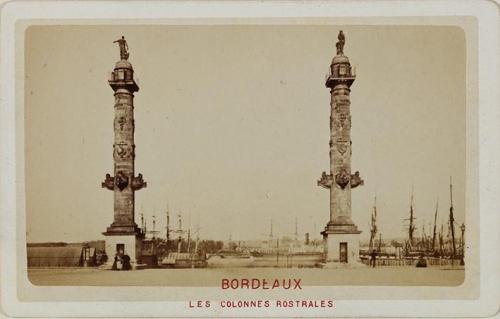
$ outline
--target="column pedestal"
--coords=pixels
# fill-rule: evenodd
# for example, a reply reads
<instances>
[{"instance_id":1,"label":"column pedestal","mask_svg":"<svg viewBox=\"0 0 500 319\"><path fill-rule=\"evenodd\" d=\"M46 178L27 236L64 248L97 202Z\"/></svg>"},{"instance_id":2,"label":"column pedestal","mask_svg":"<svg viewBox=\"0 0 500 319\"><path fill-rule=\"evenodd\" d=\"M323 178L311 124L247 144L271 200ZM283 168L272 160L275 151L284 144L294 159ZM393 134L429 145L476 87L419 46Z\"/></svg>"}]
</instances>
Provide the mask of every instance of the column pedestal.
<instances>
[{"instance_id":1,"label":"column pedestal","mask_svg":"<svg viewBox=\"0 0 500 319\"><path fill-rule=\"evenodd\" d=\"M106 263L102 266L102 268L111 270L114 262L114 259L120 246L123 244L124 254L130 256L130 263L133 270L138 269L142 269L142 264L140 264L141 253L142 245L142 238L135 234L117 234L106 232L108 233L104 233L105 237L105 249L108 259Z\"/></svg>"},{"instance_id":2,"label":"column pedestal","mask_svg":"<svg viewBox=\"0 0 500 319\"><path fill-rule=\"evenodd\" d=\"M324 268L342 268L367 267L360 261L359 254L359 240L361 231L359 231L355 225L336 225L328 224L322 234L324 239L325 259L325 263L321 266Z\"/></svg>"}]
</instances>

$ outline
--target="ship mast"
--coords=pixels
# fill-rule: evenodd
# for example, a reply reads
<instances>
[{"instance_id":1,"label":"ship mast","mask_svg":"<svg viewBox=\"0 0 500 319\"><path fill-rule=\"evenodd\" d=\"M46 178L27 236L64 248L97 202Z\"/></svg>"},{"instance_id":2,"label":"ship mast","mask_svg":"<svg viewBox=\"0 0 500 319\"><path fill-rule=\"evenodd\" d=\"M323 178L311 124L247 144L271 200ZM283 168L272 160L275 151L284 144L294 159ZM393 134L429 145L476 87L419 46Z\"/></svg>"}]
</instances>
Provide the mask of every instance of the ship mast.
<instances>
[{"instance_id":1,"label":"ship mast","mask_svg":"<svg viewBox=\"0 0 500 319\"><path fill-rule=\"evenodd\" d=\"M436 204L435 214L434 223L433 233L432 244L432 248L431 248L433 252L435 251L435 247L436 233L436 227L437 217L438 209L439 199L438 197Z\"/></svg>"},{"instance_id":2,"label":"ship mast","mask_svg":"<svg viewBox=\"0 0 500 319\"><path fill-rule=\"evenodd\" d=\"M376 196L375 196L374 200L373 213L372 211L370 230L370 234L369 251L371 252L373 249L374 240L377 232L376 220L377 216L376 203Z\"/></svg>"},{"instance_id":3,"label":"ship mast","mask_svg":"<svg viewBox=\"0 0 500 319\"><path fill-rule=\"evenodd\" d=\"M152 234L152 238L155 239L156 230L155 229L156 224L155 215L152 216L153 220L153 227Z\"/></svg>"},{"instance_id":4,"label":"ship mast","mask_svg":"<svg viewBox=\"0 0 500 319\"><path fill-rule=\"evenodd\" d=\"M179 235L178 240L178 253L182 252L181 251L182 239L182 218L181 214L178 214L178 231Z\"/></svg>"},{"instance_id":5,"label":"ship mast","mask_svg":"<svg viewBox=\"0 0 500 319\"><path fill-rule=\"evenodd\" d=\"M381 246L382 240L381 235L383 234L379 233L379 236L378 249L379 254L381 251Z\"/></svg>"},{"instance_id":6,"label":"ship mast","mask_svg":"<svg viewBox=\"0 0 500 319\"><path fill-rule=\"evenodd\" d=\"M425 222L422 223L422 227L421 244L421 249L425 251L426 245L426 239L427 239L425 231Z\"/></svg>"},{"instance_id":7,"label":"ship mast","mask_svg":"<svg viewBox=\"0 0 500 319\"><path fill-rule=\"evenodd\" d=\"M199 235L200 231L199 223L197 223L196 230L196 239L194 253L197 254L198 252Z\"/></svg>"},{"instance_id":8,"label":"ship mast","mask_svg":"<svg viewBox=\"0 0 500 319\"><path fill-rule=\"evenodd\" d=\"M444 235L443 234L444 231L443 230L443 225L441 222L441 228L439 234L439 243L440 255L442 258L444 253L443 248L444 241L443 238Z\"/></svg>"},{"instance_id":9,"label":"ship mast","mask_svg":"<svg viewBox=\"0 0 500 319\"><path fill-rule=\"evenodd\" d=\"M271 217L270 224L270 238L273 238L273 220Z\"/></svg>"},{"instance_id":10,"label":"ship mast","mask_svg":"<svg viewBox=\"0 0 500 319\"><path fill-rule=\"evenodd\" d=\"M170 217L169 208L167 204L166 217L166 239L167 241L170 240Z\"/></svg>"},{"instance_id":11,"label":"ship mast","mask_svg":"<svg viewBox=\"0 0 500 319\"><path fill-rule=\"evenodd\" d=\"M409 222L410 220L408 232L409 238L410 247L413 247L414 243L414 239L413 236L415 228L413 221L414 221L413 210L413 209L414 190L413 185L412 186L411 199L410 210L410 215Z\"/></svg>"},{"instance_id":12,"label":"ship mast","mask_svg":"<svg viewBox=\"0 0 500 319\"><path fill-rule=\"evenodd\" d=\"M452 184L452 179L450 175L450 209L449 222L451 231L452 241L452 258L450 259L454 260L456 255L455 237L454 226L453 206Z\"/></svg>"}]
</instances>

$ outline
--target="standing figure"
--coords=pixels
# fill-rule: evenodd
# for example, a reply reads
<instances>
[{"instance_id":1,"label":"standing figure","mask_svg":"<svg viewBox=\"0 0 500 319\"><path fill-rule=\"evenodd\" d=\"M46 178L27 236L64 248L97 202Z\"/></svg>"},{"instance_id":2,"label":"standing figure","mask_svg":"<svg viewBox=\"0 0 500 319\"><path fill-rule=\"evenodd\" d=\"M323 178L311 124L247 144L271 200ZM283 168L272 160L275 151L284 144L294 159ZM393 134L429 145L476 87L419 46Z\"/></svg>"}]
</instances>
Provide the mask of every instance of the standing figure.
<instances>
[{"instance_id":1,"label":"standing figure","mask_svg":"<svg viewBox=\"0 0 500 319\"><path fill-rule=\"evenodd\" d=\"M376 259L377 253L375 249L373 249L371 253L370 264L374 269L376 264Z\"/></svg>"},{"instance_id":2,"label":"standing figure","mask_svg":"<svg viewBox=\"0 0 500 319\"><path fill-rule=\"evenodd\" d=\"M125 254L122 259L122 270L130 270L132 268L130 262L130 258L129 256Z\"/></svg>"},{"instance_id":3,"label":"standing figure","mask_svg":"<svg viewBox=\"0 0 500 319\"><path fill-rule=\"evenodd\" d=\"M127 42L126 41L124 38L124 36L122 36L121 39L119 39L113 42L113 43L117 43L119 44L120 52L120 58L123 60L128 60L129 55Z\"/></svg>"},{"instance_id":4,"label":"standing figure","mask_svg":"<svg viewBox=\"0 0 500 319\"><path fill-rule=\"evenodd\" d=\"M115 255L113 264L112 265L112 270L118 270L117 265L118 258L117 255Z\"/></svg>"},{"instance_id":5,"label":"standing figure","mask_svg":"<svg viewBox=\"0 0 500 319\"><path fill-rule=\"evenodd\" d=\"M345 43L345 37L342 30L341 30L338 35L338 40L339 40L336 44L337 51L337 55L343 55L343 50Z\"/></svg>"}]
</instances>

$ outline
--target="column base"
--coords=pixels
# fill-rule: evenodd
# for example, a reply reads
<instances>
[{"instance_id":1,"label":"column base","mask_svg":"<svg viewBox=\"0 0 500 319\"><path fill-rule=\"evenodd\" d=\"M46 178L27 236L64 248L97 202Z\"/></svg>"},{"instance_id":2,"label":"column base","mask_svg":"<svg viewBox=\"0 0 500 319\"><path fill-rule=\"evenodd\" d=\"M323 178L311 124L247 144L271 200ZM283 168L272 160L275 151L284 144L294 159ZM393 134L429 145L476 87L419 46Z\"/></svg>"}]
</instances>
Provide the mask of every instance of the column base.
<instances>
[{"instance_id":1,"label":"column base","mask_svg":"<svg viewBox=\"0 0 500 319\"><path fill-rule=\"evenodd\" d=\"M107 232L102 234L106 235L105 240L105 250L108 258L106 263L101 266L100 269L114 269L113 265L119 249L123 249L123 254L128 256L130 259L130 264L131 270L139 269L143 269L145 267L140 262L142 246L142 239L140 235L134 233L124 234L119 233L115 232ZM118 268L121 268L119 264L118 262Z\"/></svg>"},{"instance_id":2,"label":"column base","mask_svg":"<svg viewBox=\"0 0 500 319\"><path fill-rule=\"evenodd\" d=\"M141 229L134 223L132 224L125 225L121 224L112 224L108 227L107 227L106 231L102 234L106 236L127 235L135 235L139 236L141 233Z\"/></svg>"},{"instance_id":3,"label":"column base","mask_svg":"<svg viewBox=\"0 0 500 319\"><path fill-rule=\"evenodd\" d=\"M328 224L323 232L325 252L324 268L348 268L365 266L361 262L359 256L359 240L361 231L358 230L356 225L352 224L348 225L340 225Z\"/></svg>"}]
</instances>

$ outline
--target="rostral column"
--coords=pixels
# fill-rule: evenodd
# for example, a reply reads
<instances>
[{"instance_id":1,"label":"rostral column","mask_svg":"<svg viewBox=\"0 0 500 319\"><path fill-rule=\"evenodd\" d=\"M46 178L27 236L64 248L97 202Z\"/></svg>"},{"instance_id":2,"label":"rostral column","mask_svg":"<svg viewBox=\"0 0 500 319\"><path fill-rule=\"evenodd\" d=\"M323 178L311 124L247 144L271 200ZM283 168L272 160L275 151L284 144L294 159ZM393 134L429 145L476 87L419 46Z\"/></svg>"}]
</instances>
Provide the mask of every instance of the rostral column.
<instances>
[{"instance_id":1,"label":"rostral column","mask_svg":"<svg viewBox=\"0 0 500 319\"><path fill-rule=\"evenodd\" d=\"M134 165L135 157L134 130L135 130L133 97L139 88L135 80L133 67L128 60L129 55L127 43L123 36L118 40L114 42L119 44L120 52L120 59L116 64L114 70L111 74L108 82L114 92L115 101L114 106L115 113L114 122L114 142L113 147L114 169L114 178L108 174L101 186L114 192L114 219L112 223L103 234L106 236L106 252L109 260L113 260L116 254L125 254L129 256L133 265L140 257L140 241L142 237L141 231L135 222L135 191L147 186L141 174L135 175Z\"/></svg>"},{"instance_id":2,"label":"rostral column","mask_svg":"<svg viewBox=\"0 0 500 319\"><path fill-rule=\"evenodd\" d=\"M331 96L330 139L329 143L330 149L330 174L323 172L318 185L330 190L330 219L322 233L325 241L325 263L337 262L350 264L359 263L359 231L351 218L352 214L351 203L351 189L364 183L357 171L351 175L351 158L352 154L350 100L350 88L356 78L348 58L344 53L345 38L342 31L339 31L337 46L337 55L333 58L325 84L330 90Z\"/></svg>"}]
</instances>

